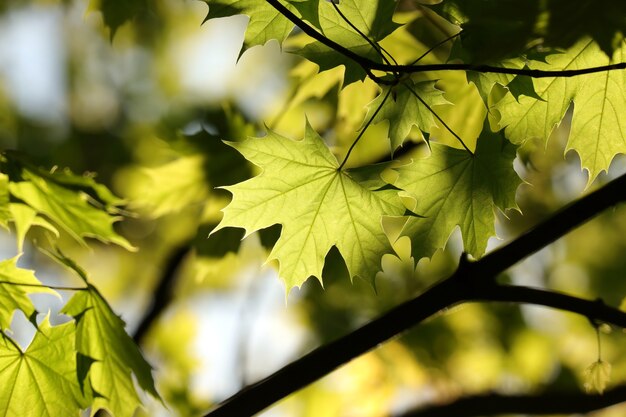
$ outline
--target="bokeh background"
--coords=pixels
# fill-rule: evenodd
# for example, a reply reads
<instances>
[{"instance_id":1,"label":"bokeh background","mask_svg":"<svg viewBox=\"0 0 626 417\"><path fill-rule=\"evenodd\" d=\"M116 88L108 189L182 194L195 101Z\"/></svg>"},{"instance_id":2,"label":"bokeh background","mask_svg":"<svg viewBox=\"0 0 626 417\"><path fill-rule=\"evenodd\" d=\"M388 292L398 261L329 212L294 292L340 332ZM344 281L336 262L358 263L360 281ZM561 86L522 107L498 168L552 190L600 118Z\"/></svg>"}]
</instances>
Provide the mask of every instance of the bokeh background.
<instances>
[{"instance_id":1,"label":"bokeh background","mask_svg":"<svg viewBox=\"0 0 626 417\"><path fill-rule=\"evenodd\" d=\"M315 347L341 335L416 294L454 270L462 249L458 233L453 234L446 249L413 265L407 240L395 244L399 256L385 256L376 292L364 281L351 282L339 271L327 270L323 289L314 278L287 295L273 265L265 263L268 242L276 238L277 229L241 240L241 231L227 230L207 239L230 195L217 188L252 176L257 171L221 141L262 135L267 127L293 138L302 137L306 117L339 156L346 153L378 89L369 80L340 90L341 69L318 74L315 65L301 61L272 42L239 55L248 18L240 16L203 22L208 6L199 0L148 0L128 3L140 9L132 20L101 14L108 0L3 0L0 6L0 147L19 150L43 168L66 167L77 173L92 172L127 202L128 217L116 226L139 250L134 252L93 242L88 250L63 237L60 246L86 269L133 334L152 304L154 292L164 278L169 278L167 306L141 337L141 347L154 367L157 386L167 407L147 397L143 416L198 416L245 385L263 377ZM267 417L313 416L380 417L421 405L443 403L463 395L485 392L520 393L582 389L585 369L597 359L596 333L586 318L538 307L489 304L471 304L451 309L356 360L263 413ZM510 270L503 279L519 284L546 287L619 306L626 293L626 211L622 206L605 213ZM545 147L537 142L520 149L516 169L527 183L518 189L519 212L500 213L492 249L532 226L585 192L586 178L574 153L563 155L569 125L567 116ZM438 85L457 109L442 106L438 113L464 138L477 137L486 110L475 88L461 75L442 74ZM437 17L415 2L402 2L400 18L415 19L415 23L399 32L387 47L394 56L418 56L445 35L447 29ZM31 243L26 246L19 264L35 269L44 283L73 283L72 275L55 264ZM626 381L623 331L602 328L602 359L612 364L612 385ZM349 163L356 165L387 157L386 125L371 126ZM58 314L62 301L48 295L34 295L39 311L51 311L54 323L69 319ZM18 313L12 326L15 337L26 347L35 329ZM2 256L7 259L18 252L13 234L0 235ZM599 177L592 189L626 170L623 159L617 158L609 174ZM427 151L417 130L410 136L417 144L402 157L411 158ZM617 417L626 414L626 406L616 406L591 415ZM432 62L445 61L450 47L444 45L426 58ZM443 128L430 139L452 143ZM295 34L284 49L303 43L303 35ZM32 230L29 236L35 241L46 239L42 230ZM115 34L105 23L115 22Z\"/></svg>"}]
</instances>

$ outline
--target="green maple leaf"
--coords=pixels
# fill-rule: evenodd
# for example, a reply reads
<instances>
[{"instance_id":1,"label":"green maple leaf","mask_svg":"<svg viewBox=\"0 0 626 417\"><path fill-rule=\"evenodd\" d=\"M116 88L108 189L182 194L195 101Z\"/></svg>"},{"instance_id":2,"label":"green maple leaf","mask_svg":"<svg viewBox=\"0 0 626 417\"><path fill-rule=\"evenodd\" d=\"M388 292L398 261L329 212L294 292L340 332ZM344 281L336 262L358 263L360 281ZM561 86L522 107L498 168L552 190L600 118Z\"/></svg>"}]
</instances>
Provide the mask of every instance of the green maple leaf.
<instances>
[{"instance_id":1,"label":"green maple leaf","mask_svg":"<svg viewBox=\"0 0 626 417\"><path fill-rule=\"evenodd\" d=\"M11 216L11 220L14 224L17 241L18 254L23 251L23 245L27 232L34 226L38 226L46 229L59 238L59 233L56 227L49 222L44 218L40 216L36 210L24 204L18 203L11 203L9 206Z\"/></svg>"},{"instance_id":2,"label":"green maple leaf","mask_svg":"<svg viewBox=\"0 0 626 417\"><path fill-rule=\"evenodd\" d=\"M359 31L373 42L380 41L400 26L392 21L396 5L396 1L380 0L342 0L338 7L343 14ZM359 55L377 62L382 62L381 57L366 39L353 28L341 17L330 3L326 1L319 1L317 14L307 12L301 4L299 8L305 14L305 18L315 24L324 36L351 50ZM357 63L318 41L314 41L296 52L298 54L319 65L321 72L341 65L345 66L344 86L365 78L366 74L362 67Z\"/></svg>"},{"instance_id":3,"label":"green maple leaf","mask_svg":"<svg viewBox=\"0 0 626 417\"><path fill-rule=\"evenodd\" d=\"M83 237L92 237L105 242L113 243L130 250L134 249L128 241L114 231L112 226L119 218L111 215L102 209L90 204L88 195L80 191L70 189L48 180L29 171L24 171L23 177L26 181L12 182L8 186L11 193L39 213L50 219L54 224L59 226L80 243L85 244Z\"/></svg>"},{"instance_id":4,"label":"green maple leaf","mask_svg":"<svg viewBox=\"0 0 626 417\"><path fill-rule=\"evenodd\" d=\"M464 150L453 148L437 143L432 143L432 152L429 157L417 160L408 165L397 169L399 177L395 184L416 198L416 206L414 212L423 217L410 217L404 227L402 234L410 237L412 241L412 255L416 261L424 257L430 257L438 248L443 248L449 236L457 225L460 227L466 252L475 257L480 257L485 251L488 238L494 235L495 207L503 210L517 207L515 201L515 192L521 181L513 169L512 163L516 153L516 147L505 140L500 134L490 132L486 125L478 140L476 151L473 155Z\"/></svg>"},{"instance_id":5,"label":"green maple leaf","mask_svg":"<svg viewBox=\"0 0 626 417\"><path fill-rule=\"evenodd\" d=\"M434 88L436 81L415 82L411 79L392 87L384 87L380 95L368 105L368 113L373 113L382 103L390 88L392 89L392 93L385 101L380 110L372 120L374 124L389 120L389 135L392 151L401 146L413 126L417 126L421 131L427 133L436 125L432 112L415 96L417 95L431 107L450 103L443 96L443 91Z\"/></svg>"},{"instance_id":6,"label":"green maple leaf","mask_svg":"<svg viewBox=\"0 0 626 417\"><path fill-rule=\"evenodd\" d=\"M21 310L27 317L32 319L36 311L31 301L28 296L29 293L44 293L57 294L52 290L41 286L41 282L36 279L33 271L19 268L16 264L18 257L0 261L0 331L8 329L12 319L15 310Z\"/></svg>"},{"instance_id":7,"label":"green maple leaf","mask_svg":"<svg viewBox=\"0 0 626 417\"><path fill-rule=\"evenodd\" d=\"M227 17L240 14L249 16L249 21L244 38L244 43L241 53L253 46L258 45L263 45L270 40L275 39L281 44L284 40L294 28L294 24L286 18L272 6L264 0L201 0L208 4L209 8L205 21L215 18Z\"/></svg>"},{"instance_id":8,"label":"green maple leaf","mask_svg":"<svg viewBox=\"0 0 626 417\"><path fill-rule=\"evenodd\" d=\"M134 249L128 241L114 231L112 224L119 220L119 206L125 202L112 194L107 187L96 182L93 175L76 175L67 169L47 171L32 165L19 154L15 152L6 151L0 157L0 226L3 219L14 222L18 239L18 249L21 250L25 235L32 226L42 226L58 236L58 229L62 229L80 243L86 245L83 237L92 237L106 243L113 243L130 250ZM21 200L18 202L7 202L6 189L11 198Z\"/></svg>"},{"instance_id":9,"label":"green maple leaf","mask_svg":"<svg viewBox=\"0 0 626 417\"><path fill-rule=\"evenodd\" d=\"M137 346L124 329L125 324L121 318L114 313L95 287L88 285L88 289L76 293L61 311L76 318L76 350L82 355L93 360L88 375L89 387L96 393L92 407L93 411L100 409L106 409L116 417L132 416L141 403L135 388L132 376L134 375L140 387L157 398L159 397L155 389L150 366L143 357Z\"/></svg>"},{"instance_id":10,"label":"green maple leaf","mask_svg":"<svg viewBox=\"0 0 626 417\"><path fill-rule=\"evenodd\" d=\"M506 126L505 135L514 143L521 143L535 137L547 140L554 127L561 121L570 104L574 101L574 110L567 150L573 149L580 155L582 167L589 171L589 183L601 172L608 168L613 157L619 153L626 153L626 144L625 140L626 124L621 115L626 108L626 96L623 87L626 82L626 74L622 71L608 71L569 78L550 78L534 80L535 90L542 100L526 96L515 98L508 94L495 108L501 113L501 125ZM577 69L606 65L611 62L592 40L585 40L578 43L565 53L548 56L546 65L539 63L532 68L543 69ZM626 54L626 47L623 43L621 48L614 53L613 61L621 62Z\"/></svg>"},{"instance_id":11,"label":"green maple leaf","mask_svg":"<svg viewBox=\"0 0 626 417\"><path fill-rule=\"evenodd\" d=\"M380 189L386 185L379 176L384 166L376 166L355 170L340 170L338 162L320 137L308 124L302 141L295 141L270 132L265 138L250 138L240 143L229 143L247 159L264 170L260 175L244 182L224 188L234 194L231 202L223 211L225 216L215 230L225 227L245 228L247 235L254 231L278 224L282 225L281 235L270 254L270 259L277 259L280 265L279 274L289 288L300 285L311 275L321 280L324 258L332 246L336 246L344 258L351 277L357 276L372 281L379 270L381 255L391 252L391 246L381 226L381 217L385 215L401 215L405 210L395 190Z\"/></svg>"},{"instance_id":12,"label":"green maple leaf","mask_svg":"<svg viewBox=\"0 0 626 417\"><path fill-rule=\"evenodd\" d=\"M602 171L608 169L614 156L619 153L626 153L626 121L624 117L626 110L626 72L622 70L587 75L579 77L579 85L574 98L574 110L569 138L566 150L573 149L580 155L582 167L589 171L589 184ZM581 64L587 67L606 65L612 62L603 54L594 43L589 48ZM613 62L623 62L626 58L626 44L622 43L621 48L617 50L613 56Z\"/></svg>"},{"instance_id":13,"label":"green maple leaf","mask_svg":"<svg viewBox=\"0 0 626 417\"><path fill-rule=\"evenodd\" d=\"M80 410L89 406L87 398L82 394L78 377L77 364L75 349L75 323L71 322L51 327L47 318L39 326L32 342L24 352L6 335L0 334L0 400L0 409L3 417L13 417L34 416L41 417L80 416Z\"/></svg>"}]
</instances>

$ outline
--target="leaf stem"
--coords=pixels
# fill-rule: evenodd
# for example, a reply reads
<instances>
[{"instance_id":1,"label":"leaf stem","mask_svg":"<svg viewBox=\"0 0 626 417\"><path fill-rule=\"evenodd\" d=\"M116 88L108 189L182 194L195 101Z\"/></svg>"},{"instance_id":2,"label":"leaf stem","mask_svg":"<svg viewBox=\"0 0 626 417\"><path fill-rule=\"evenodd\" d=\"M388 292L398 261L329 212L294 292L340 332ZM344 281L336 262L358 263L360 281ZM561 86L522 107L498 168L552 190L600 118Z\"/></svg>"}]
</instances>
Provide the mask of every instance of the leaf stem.
<instances>
[{"instance_id":1,"label":"leaf stem","mask_svg":"<svg viewBox=\"0 0 626 417\"><path fill-rule=\"evenodd\" d=\"M383 52L385 52L395 64L398 64L391 54L388 52L381 46L372 40L366 35L347 18L342 12L334 1L330 1L335 10L344 21L351 27L366 41L373 47L380 56L387 65L391 65L391 62L387 58Z\"/></svg>"},{"instance_id":2,"label":"leaf stem","mask_svg":"<svg viewBox=\"0 0 626 417\"><path fill-rule=\"evenodd\" d=\"M467 146L457 133L455 133L437 113L418 95L416 91L409 86L406 82L403 82L403 85L423 104L437 119L460 143L466 151L472 155L474 154Z\"/></svg>"},{"instance_id":3,"label":"leaf stem","mask_svg":"<svg viewBox=\"0 0 626 417\"><path fill-rule=\"evenodd\" d=\"M461 32L457 32L457 33L450 36L444 39L433 46L431 47L425 52L411 63L410 65L414 65L425 57L437 48L441 46L447 42L455 38L461 34Z\"/></svg>"},{"instance_id":4,"label":"leaf stem","mask_svg":"<svg viewBox=\"0 0 626 417\"><path fill-rule=\"evenodd\" d=\"M0 280L0 284L5 285L21 286L26 287L44 288L56 290L79 291L83 291L88 289L88 287L69 287L50 285L43 284L25 283L18 283L10 281Z\"/></svg>"},{"instance_id":5,"label":"leaf stem","mask_svg":"<svg viewBox=\"0 0 626 417\"><path fill-rule=\"evenodd\" d=\"M391 93L391 88L389 88L382 101L375 111L366 123L359 133L357 137L352 144L348 150L342 162L336 170L340 171L347 161L352 151L358 142L362 137L367 129L369 127L373 120L379 112Z\"/></svg>"}]
</instances>

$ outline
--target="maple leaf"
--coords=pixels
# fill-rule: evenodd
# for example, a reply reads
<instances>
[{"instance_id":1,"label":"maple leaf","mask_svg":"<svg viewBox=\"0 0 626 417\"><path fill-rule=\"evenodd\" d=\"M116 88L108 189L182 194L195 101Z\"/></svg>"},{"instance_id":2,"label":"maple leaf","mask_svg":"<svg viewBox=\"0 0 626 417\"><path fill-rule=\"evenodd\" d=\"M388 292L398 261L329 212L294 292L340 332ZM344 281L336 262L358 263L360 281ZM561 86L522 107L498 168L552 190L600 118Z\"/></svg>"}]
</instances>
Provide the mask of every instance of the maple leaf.
<instances>
[{"instance_id":1,"label":"maple leaf","mask_svg":"<svg viewBox=\"0 0 626 417\"><path fill-rule=\"evenodd\" d=\"M608 362L598 359L585 369L584 374L586 382L583 384L587 392L596 392L601 394L605 391L606 386L610 379L611 371L611 366Z\"/></svg>"},{"instance_id":2,"label":"maple leaf","mask_svg":"<svg viewBox=\"0 0 626 417\"><path fill-rule=\"evenodd\" d=\"M431 107L450 103L443 96L443 92L435 87L436 81L415 82L411 79L392 87L384 87L380 95L368 105L368 112L372 113L383 103L381 109L371 121L375 124L388 119L389 125L389 135L392 152L403 144L404 139L408 136L412 126L416 126L423 132L427 133L436 125L432 112L421 102L419 97ZM392 89L392 94L382 103L390 88Z\"/></svg>"},{"instance_id":3,"label":"maple leaf","mask_svg":"<svg viewBox=\"0 0 626 417\"><path fill-rule=\"evenodd\" d=\"M57 294L54 291L41 285L41 283L36 278L33 271L19 268L16 264L18 257L0 261L0 331L8 329L12 319L13 313L16 309L21 310L26 316L32 320L36 311L31 301L28 296L29 293L44 293Z\"/></svg>"},{"instance_id":4,"label":"maple leaf","mask_svg":"<svg viewBox=\"0 0 626 417\"><path fill-rule=\"evenodd\" d=\"M429 257L438 249L443 247L455 227L460 226L466 252L475 257L480 257L485 251L488 238L495 235L495 207L504 210L510 208L517 208L515 201L515 192L521 181L513 169L512 163L516 153L516 147L505 140L501 134L490 132L486 125L478 140L476 150L473 155L466 151L435 143L431 144L432 153L429 157L413 161L411 164L398 168L399 177L395 184L416 198L416 207L412 210L421 217L409 217L401 233L410 237L412 242L412 254L416 262L423 257Z\"/></svg>"},{"instance_id":5,"label":"maple leaf","mask_svg":"<svg viewBox=\"0 0 626 417\"><path fill-rule=\"evenodd\" d=\"M241 53L254 46L259 45L263 45L270 40L275 39L281 44L284 40L294 28L294 24L286 18L272 6L264 0L201 0L208 4L209 8L205 21L215 18L227 17L240 14L246 15L250 18L244 37L244 42Z\"/></svg>"},{"instance_id":6,"label":"maple leaf","mask_svg":"<svg viewBox=\"0 0 626 417\"><path fill-rule=\"evenodd\" d=\"M88 379L89 386L93 391L95 397L92 406L93 411L100 409L106 409L116 417L130 417L141 403L135 388L131 374L135 376L140 387L156 398L160 398L155 389L150 366L143 357L137 346L124 330L125 322L114 313L95 287L89 284L86 290L77 292L67 303L62 312L74 317L76 321L76 351L93 361L89 370Z\"/></svg>"},{"instance_id":7,"label":"maple leaf","mask_svg":"<svg viewBox=\"0 0 626 417\"><path fill-rule=\"evenodd\" d=\"M380 55L363 36L364 34L372 42L378 42L391 33L400 26L392 21L396 5L396 1L378 0L344 0L337 6L341 12L363 35L350 26L328 1L320 1L318 6L317 14L307 12L301 4L299 10L305 13L305 18L313 23L319 22L317 27L323 35L363 57L368 58L376 62L382 62ZM320 42L315 41L295 52L320 66L320 72L343 65L345 69L344 78L344 86L366 78L366 73L359 64Z\"/></svg>"},{"instance_id":8,"label":"maple leaf","mask_svg":"<svg viewBox=\"0 0 626 417\"><path fill-rule=\"evenodd\" d=\"M67 188L48 180L29 171L24 171L23 177L26 181L11 182L8 187L12 195L20 199L34 210L50 219L80 243L85 244L83 237L92 237L102 241L116 244L129 250L135 249L128 241L114 231L112 225L120 218L112 216L104 210L96 207L89 203L88 194Z\"/></svg>"},{"instance_id":9,"label":"maple leaf","mask_svg":"<svg viewBox=\"0 0 626 417\"><path fill-rule=\"evenodd\" d=\"M234 194L231 203L223 210L224 216L215 231L225 227L237 227L246 229L246 236L254 231L278 224L282 225L281 235L268 258L279 260L279 274L289 289L300 285L311 275L321 280L324 258L332 246L336 246L345 259L351 278L356 276L373 281L375 275L380 269L380 259L383 254L391 252L391 246L381 226L382 215L401 215L405 210L395 190L383 189L386 184L378 177L386 165L381 165L353 170L340 170L338 162L318 135L307 122L304 139L300 141L291 140L270 131L265 138L251 138L239 143L229 143L250 161L264 169L260 175L244 182L224 188Z\"/></svg>"},{"instance_id":10,"label":"maple leaf","mask_svg":"<svg viewBox=\"0 0 626 417\"><path fill-rule=\"evenodd\" d=\"M583 168L589 171L589 184L602 171L607 169L614 156L619 153L626 153L626 144L625 140L626 124L621 115L626 108L626 96L623 87L626 82L626 73L622 71L607 71L570 78L547 78L534 80L535 90L542 100L526 96L515 98L509 95L495 105L501 116L501 125L505 126L505 135L514 143L521 143L535 137L547 140L554 127L561 121L570 104L574 101L574 109L570 134L566 150L573 149L579 154ZM610 64L609 60L593 41L587 39L578 43L565 53L548 56L546 65L539 63L532 68L541 69L555 68L568 69L578 69ZM622 61L626 54L626 45L622 43L622 47L615 52L613 61Z\"/></svg>"},{"instance_id":11,"label":"maple leaf","mask_svg":"<svg viewBox=\"0 0 626 417\"><path fill-rule=\"evenodd\" d=\"M90 404L81 391L77 368L77 358L75 350L75 323L70 322L57 326L51 326L47 317L39 326L34 338L24 353L14 341L4 334L0 334L0 381L0 409L3 417L41 416L42 417L79 416L80 411Z\"/></svg>"}]
</instances>

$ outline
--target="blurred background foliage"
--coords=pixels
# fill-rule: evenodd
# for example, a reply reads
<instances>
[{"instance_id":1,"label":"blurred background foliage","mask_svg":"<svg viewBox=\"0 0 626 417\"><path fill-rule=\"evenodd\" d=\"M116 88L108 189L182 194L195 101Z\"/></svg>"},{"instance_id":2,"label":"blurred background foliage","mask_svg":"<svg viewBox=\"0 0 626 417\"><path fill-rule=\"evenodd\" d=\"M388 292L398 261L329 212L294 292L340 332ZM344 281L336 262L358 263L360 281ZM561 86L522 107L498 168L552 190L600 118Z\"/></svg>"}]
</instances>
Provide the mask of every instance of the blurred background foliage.
<instances>
[{"instance_id":1,"label":"blurred background foliage","mask_svg":"<svg viewBox=\"0 0 626 417\"><path fill-rule=\"evenodd\" d=\"M267 127L293 138L302 137L306 118L341 158L354 139L378 87L368 80L340 89L341 68L318 74L316 66L281 51L274 41L239 55L247 18L239 16L202 23L208 7L198 0L30 0L4 0L0 5L0 141L2 149L15 149L43 168L66 167L77 173L92 172L126 202L127 218L116 227L139 250L134 252L95 243L89 251L68 240L60 246L90 272L99 288L126 321L131 335L151 305L154 291L166 275L174 275L168 289L173 297L140 341L155 370L156 381L167 406L150 401L142 416L199 416L215 403L318 345L330 341L414 295L453 271L461 251L460 237L453 233L446 249L413 265L408 240L400 239L396 245L399 256L386 255L375 293L366 282L348 282L340 262L330 262L324 272L324 289L313 279L287 297L272 265L264 265L268 243L276 239L277 228L241 240L242 231L224 230L207 239L230 195L218 187L251 178L258 170L222 142L262 135ZM597 359L596 332L585 318L542 308L511 305L473 304L447 310L417 328L358 359L265 412L265 416L384 416L413 406L445 402L462 395L482 392L525 393L582 388L585 368ZM626 291L626 208L621 207L605 213L509 271L503 279L519 284L546 287L619 306ZM522 215L514 211L498 218L498 238L490 241L491 248L524 231L581 194L587 182L574 153L562 154L569 125L566 117L545 148L537 143L520 148L516 169L528 183L517 191ZM383 43L398 60L409 61L455 31L430 10L413 1L402 2L397 21L412 21ZM437 106L438 113L467 141L478 136L487 109L477 88L460 73L431 74L453 105ZM389 159L386 124L371 127L349 161L354 165ZM613 364L612 384L626 381L622 331L602 334L603 359ZM45 283L71 282L71 278L28 244L21 262L35 269ZM12 328L25 345L34 331L25 318L18 315ZM62 303L45 295L35 296L41 311L58 311ZM417 129L409 138L417 144L403 158L428 152ZM451 49L447 44L425 57L424 63L445 61ZM609 174L599 177L594 187L624 171L624 160L617 157ZM15 238L5 235L2 247L6 259L16 254ZM458 146L445 129L438 129L430 139ZM608 417L625 415L626 407L616 406L593 415ZM303 44L303 34L294 34L285 49ZM41 230L31 230L31 239L44 238ZM491 125L497 126L498 114L491 114Z\"/></svg>"}]
</instances>

